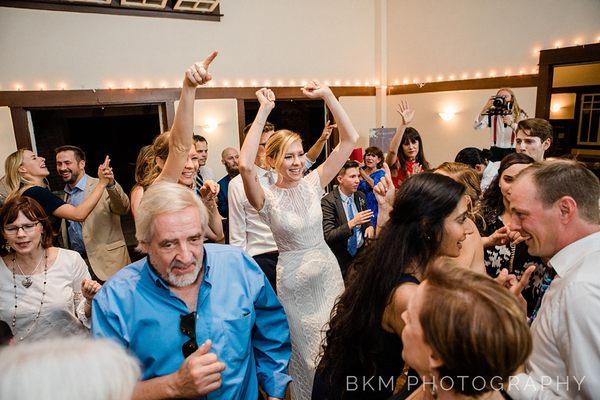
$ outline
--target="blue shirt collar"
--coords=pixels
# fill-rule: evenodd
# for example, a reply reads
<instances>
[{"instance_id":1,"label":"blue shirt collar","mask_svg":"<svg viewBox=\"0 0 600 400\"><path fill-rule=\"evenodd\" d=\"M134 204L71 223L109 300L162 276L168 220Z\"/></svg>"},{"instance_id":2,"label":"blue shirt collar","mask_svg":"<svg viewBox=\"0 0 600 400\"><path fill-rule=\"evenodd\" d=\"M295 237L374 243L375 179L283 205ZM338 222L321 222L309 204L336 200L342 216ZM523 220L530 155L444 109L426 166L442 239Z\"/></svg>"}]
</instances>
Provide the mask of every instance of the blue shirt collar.
<instances>
[{"instance_id":1,"label":"blue shirt collar","mask_svg":"<svg viewBox=\"0 0 600 400\"><path fill-rule=\"evenodd\" d=\"M338 187L338 189L340 196L341 199L344 204L347 204L348 202L348 200L350 200L354 201L354 193L351 194L351 196L346 196Z\"/></svg>"},{"instance_id":2,"label":"blue shirt collar","mask_svg":"<svg viewBox=\"0 0 600 400\"><path fill-rule=\"evenodd\" d=\"M87 178L88 178L87 174L84 174L83 176L75 186L71 186L70 184L66 184L64 190L68 194L72 195L76 190L77 189L84 192L87 184Z\"/></svg>"}]
</instances>

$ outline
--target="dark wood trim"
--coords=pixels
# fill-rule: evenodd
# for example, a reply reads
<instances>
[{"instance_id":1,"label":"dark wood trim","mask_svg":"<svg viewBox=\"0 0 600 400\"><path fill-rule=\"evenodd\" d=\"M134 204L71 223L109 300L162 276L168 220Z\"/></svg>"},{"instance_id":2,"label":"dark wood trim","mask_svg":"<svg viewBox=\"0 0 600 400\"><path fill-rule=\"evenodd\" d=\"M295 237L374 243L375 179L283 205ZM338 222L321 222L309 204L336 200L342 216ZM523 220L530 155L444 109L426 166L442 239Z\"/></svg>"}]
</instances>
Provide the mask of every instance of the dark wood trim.
<instances>
[{"instance_id":1,"label":"dark wood trim","mask_svg":"<svg viewBox=\"0 0 600 400\"><path fill-rule=\"evenodd\" d=\"M600 93L600 85L595 85L591 86L576 86L564 87L552 88L552 94L559 93Z\"/></svg>"},{"instance_id":2,"label":"dark wood trim","mask_svg":"<svg viewBox=\"0 0 600 400\"><path fill-rule=\"evenodd\" d=\"M538 75L534 74L527 75L474 79L439 82L434 82L426 83L420 87L416 84L399 85L395 86L389 86L387 90L388 95L423 93L449 91L475 90L488 89L496 89L502 87L509 87L513 88L520 87L533 87L537 86L538 80Z\"/></svg>"},{"instance_id":3,"label":"dark wood trim","mask_svg":"<svg viewBox=\"0 0 600 400\"><path fill-rule=\"evenodd\" d=\"M170 100L162 104L162 114L163 116L162 121L163 125L162 128L162 132L167 131L172 126L174 122L175 112L174 101Z\"/></svg>"},{"instance_id":4,"label":"dark wood trim","mask_svg":"<svg viewBox=\"0 0 600 400\"><path fill-rule=\"evenodd\" d=\"M32 149L31 134L29 127L29 124L27 116L27 112L24 108L16 107L11 107L10 109L17 149L25 148L28 149Z\"/></svg>"},{"instance_id":5,"label":"dark wood trim","mask_svg":"<svg viewBox=\"0 0 600 400\"><path fill-rule=\"evenodd\" d=\"M539 79L536 100L536 117L540 118L549 119L550 111L551 94L556 91L552 88L554 69L557 66L571 64L580 64L600 61L600 43L594 43L585 45L568 47L564 48L543 50L540 52L539 67ZM556 88L562 91L563 88Z\"/></svg>"},{"instance_id":6,"label":"dark wood trim","mask_svg":"<svg viewBox=\"0 0 600 400\"><path fill-rule=\"evenodd\" d=\"M598 62L600 59L600 43L593 43L584 45L568 47L557 49L542 50L540 53L539 65L550 65L573 64L592 62Z\"/></svg>"},{"instance_id":7,"label":"dark wood trim","mask_svg":"<svg viewBox=\"0 0 600 400\"><path fill-rule=\"evenodd\" d=\"M148 103L158 103L178 100L180 96L180 88L167 88L163 89L106 89L72 90L24 91L0 91L0 106L35 108L36 107L65 107L99 105L133 104ZM225 98L254 99L257 88L253 87L231 88L213 88L208 87L197 89L196 94L196 99L221 99ZM335 87L331 89L336 96L375 96L375 87ZM306 99L298 87L275 87L273 90L278 99Z\"/></svg>"},{"instance_id":8,"label":"dark wood trim","mask_svg":"<svg viewBox=\"0 0 600 400\"><path fill-rule=\"evenodd\" d=\"M238 129L239 145L241 149L241 147L244 140L244 136L243 132L245 125L245 100L243 99L237 99L237 107Z\"/></svg>"},{"instance_id":9,"label":"dark wood trim","mask_svg":"<svg viewBox=\"0 0 600 400\"><path fill-rule=\"evenodd\" d=\"M0 0L0 7L6 7L58 11L118 15L148 17L211 21L218 22L223 15L220 12L220 6L218 6L212 14L185 12L174 10L169 5L167 9L159 10L153 10L136 8L122 7L118 0L113 0L110 5L100 5L73 3L65 3L49 0L26 1L16 0Z\"/></svg>"},{"instance_id":10,"label":"dark wood trim","mask_svg":"<svg viewBox=\"0 0 600 400\"><path fill-rule=\"evenodd\" d=\"M553 76L553 67L549 65L545 64L539 66L539 75L536 98L536 107L535 116L538 118L549 119L550 111L550 101Z\"/></svg>"}]
</instances>

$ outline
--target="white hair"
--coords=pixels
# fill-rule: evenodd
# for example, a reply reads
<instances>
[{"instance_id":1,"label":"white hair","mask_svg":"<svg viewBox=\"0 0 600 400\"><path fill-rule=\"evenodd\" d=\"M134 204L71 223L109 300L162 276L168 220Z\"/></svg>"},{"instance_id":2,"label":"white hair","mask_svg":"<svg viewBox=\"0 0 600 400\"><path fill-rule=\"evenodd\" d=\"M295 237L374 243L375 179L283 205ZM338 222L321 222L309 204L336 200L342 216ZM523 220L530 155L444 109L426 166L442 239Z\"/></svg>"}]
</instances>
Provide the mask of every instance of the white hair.
<instances>
[{"instance_id":1,"label":"white hair","mask_svg":"<svg viewBox=\"0 0 600 400\"><path fill-rule=\"evenodd\" d=\"M144 193L136 214L135 222L136 230L136 239L140 242L150 243L153 232L153 224L154 218L158 215L179 212L191 207L195 208L199 210L202 223L203 232L207 232L208 216L208 212L200 197L192 190L180 184L165 182L161 182L156 184L151 185ZM139 245L137 250L142 250Z\"/></svg>"},{"instance_id":2,"label":"white hair","mask_svg":"<svg viewBox=\"0 0 600 400\"><path fill-rule=\"evenodd\" d=\"M71 337L69 338L57 338L5 347L0 353L0 399L21 400L38 399L55 400L128 400L132 398L133 392L141 372L138 362L116 343L105 339L95 340L83 337Z\"/></svg>"}]
</instances>

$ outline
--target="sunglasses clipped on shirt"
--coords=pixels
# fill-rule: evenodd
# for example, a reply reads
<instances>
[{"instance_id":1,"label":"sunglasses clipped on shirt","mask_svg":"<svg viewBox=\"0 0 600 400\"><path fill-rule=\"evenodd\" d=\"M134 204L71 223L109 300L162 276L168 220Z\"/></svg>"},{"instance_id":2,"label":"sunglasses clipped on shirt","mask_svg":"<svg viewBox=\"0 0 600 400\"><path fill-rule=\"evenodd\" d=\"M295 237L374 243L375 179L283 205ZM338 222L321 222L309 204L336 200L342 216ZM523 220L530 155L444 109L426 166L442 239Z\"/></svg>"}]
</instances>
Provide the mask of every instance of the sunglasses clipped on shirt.
<instances>
[{"instance_id":1,"label":"sunglasses clipped on shirt","mask_svg":"<svg viewBox=\"0 0 600 400\"><path fill-rule=\"evenodd\" d=\"M185 315L180 315L180 331L190 339L182 345L182 352L185 358L186 358L196 351L199 347L196 339L196 312L192 312Z\"/></svg>"}]
</instances>

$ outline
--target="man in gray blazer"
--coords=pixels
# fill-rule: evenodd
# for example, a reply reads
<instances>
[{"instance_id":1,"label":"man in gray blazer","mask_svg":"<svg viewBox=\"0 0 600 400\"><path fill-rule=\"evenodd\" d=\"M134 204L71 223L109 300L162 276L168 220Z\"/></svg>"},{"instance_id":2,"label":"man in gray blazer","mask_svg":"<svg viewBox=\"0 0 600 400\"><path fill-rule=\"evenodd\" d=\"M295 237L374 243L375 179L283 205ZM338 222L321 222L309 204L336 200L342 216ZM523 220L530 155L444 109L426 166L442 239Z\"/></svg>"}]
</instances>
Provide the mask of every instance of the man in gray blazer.
<instances>
[{"instance_id":1,"label":"man in gray blazer","mask_svg":"<svg viewBox=\"0 0 600 400\"><path fill-rule=\"evenodd\" d=\"M338 185L329 194L322 198L321 202L323 214L323 227L325 239L338 261L342 274L346 278L348 267L352 261L364 248L366 240L374 237L374 229L370 222L373 212L367 208L365 195L357 189L360 182L359 165L356 161L348 160L336 177Z\"/></svg>"}]
</instances>

